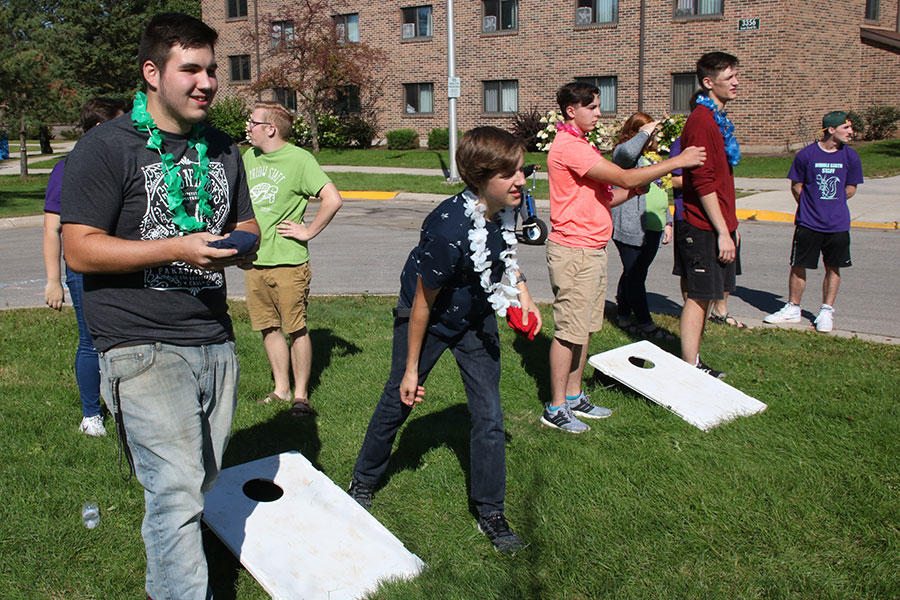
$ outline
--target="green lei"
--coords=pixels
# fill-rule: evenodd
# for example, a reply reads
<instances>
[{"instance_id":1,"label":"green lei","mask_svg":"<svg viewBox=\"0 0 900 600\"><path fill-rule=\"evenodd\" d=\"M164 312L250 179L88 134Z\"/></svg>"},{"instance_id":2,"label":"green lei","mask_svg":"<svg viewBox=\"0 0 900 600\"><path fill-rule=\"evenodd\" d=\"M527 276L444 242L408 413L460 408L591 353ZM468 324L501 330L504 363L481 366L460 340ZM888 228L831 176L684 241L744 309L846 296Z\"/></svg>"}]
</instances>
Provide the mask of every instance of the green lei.
<instances>
[{"instance_id":1,"label":"green lei","mask_svg":"<svg viewBox=\"0 0 900 600\"><path fill-rule=\"evenodd\" d=\"M148 132L149 138L146 147L158 151L161 161L164 181L167 189L167 203L175 224L182 232L191 232L203 230L207 224L187 214L183 204L183 184L179 174L182 166L175 165L173 155L162 151L164 136L157 127L153 119L147 110L147 96L142 92L137 92L132 111L132 120L136 130ZM206 141L200 134L204 126L196 122L192 128L188 147L196 149L198 161L193 167L193 177L197 182L198 212L204 216L212 216L213 212L209 205L210 195L206 188L209 177L209 159L207 155L208 147Z\"/></svg>"}]
</instances>

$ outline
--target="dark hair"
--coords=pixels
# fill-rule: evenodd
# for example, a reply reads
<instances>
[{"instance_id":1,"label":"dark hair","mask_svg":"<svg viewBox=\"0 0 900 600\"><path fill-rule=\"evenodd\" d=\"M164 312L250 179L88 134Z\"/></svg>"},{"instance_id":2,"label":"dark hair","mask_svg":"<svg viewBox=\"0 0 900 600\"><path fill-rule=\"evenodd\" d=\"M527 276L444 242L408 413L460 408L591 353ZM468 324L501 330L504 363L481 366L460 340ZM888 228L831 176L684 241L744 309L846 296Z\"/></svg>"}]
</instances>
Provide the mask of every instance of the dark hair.
<instances>
[{"instance_id":1,"label":"dark hair","mask_svg":"<svg viewBox=\"0 0 900 600\"><path fill-rule=\"evenodd\" d=\"M506 175L514 173L524 152L524 141L508 132L491 126L473 128L466 132L461 139L456 155L457 167L464 182L476 192L492 177L498 174Z\"/></svg>"},{"instance_id":2,"label":"dark hair","mask_svg":"<svg viewBox=\"0 0 900 600\"><path fill-rule=\"evenodd\" d=\"M140 41L138 53L138 66L143 76L143 65L150 60L161 72L164 70L171 48L177 45L189 49L209 47L213 48L218 36L216 31L197 18L182 13L172 12L156 14L150 21L144 31Z\"/></svg>"},{"instance_id":3,"label":"dark hair","mask_svg":"<svg viewBox=\"0 0 900 600\"><path fill-rule=\"evenodd\" d=\"M696 70L698 84L704 89L703 80L708 77L713 79L717 76L719 72L723 71L730 67L736 67L739 61L736 57L730 54L722 52L710 52L701 56L697 63Z\"/></svg>"},{"instance_id":4,"label":"dark hair","mask_svg":"<svg viewBox=\"0 0 900 600\"><path fill-rule=\"evenodd\" d=\"M707 95L705 90L701 88L695 91L692 95L689 101L689 108L691 112L697 107L698 103L698 98L701 96L705 96Z\"/></svg>"},{"instance_id":5,"label":"dark hair","mask_svg":"<svg viewBox=\"0 0 900 600\"><path fill-rule=\"evenodd\" d=\"M579 106L586 106L590 104L594 101L595 96L599 95L599 88L595 85L583 82L571 82L560 88L557 93L557 101L561 111L565 113L568 106L578 105Z\"/></svg>"},{"instance_id":6,"label":"dark hair","mask_svg":"<svg viewBox=\"0 0 900 600\"><path fill-rule=\"evenodd\" d=\"M120 112L124 112L128 109L127 102L123 100L102 97L98 97L89 100L81 107L80 116L80 123L83 131L86 132L96 125L110 120L116 117Z\"/></svg>"},{"instance_id":7,"label":"dark hair","mask_svg":"<svg viewBox=\"0 0 900 600\"><path fill-rule=\"evenodd\" d=\"M636 135L643 126L653 121L651 116L642 112L637 112L628 118L623 124L617 138L617 146L627 141ZM651 134L644 146L651 151L656 151L657 145L655 136Z\"/></svg>"}]
</instances>

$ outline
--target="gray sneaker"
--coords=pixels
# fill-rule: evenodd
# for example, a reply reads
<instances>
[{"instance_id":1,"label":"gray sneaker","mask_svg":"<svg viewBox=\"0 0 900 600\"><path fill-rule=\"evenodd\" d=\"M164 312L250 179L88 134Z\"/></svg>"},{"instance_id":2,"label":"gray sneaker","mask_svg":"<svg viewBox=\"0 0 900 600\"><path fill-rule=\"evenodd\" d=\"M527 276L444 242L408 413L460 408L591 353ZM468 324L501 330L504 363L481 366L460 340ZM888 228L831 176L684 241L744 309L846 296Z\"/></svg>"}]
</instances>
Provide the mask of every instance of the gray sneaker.
<instances>
[{"instance_id":1,"label":"gray sneaker","mask_svg":"<svg viewBox=\"0 0 900 600\"><path fill-rule=\"evenodd\" d=\"M610 409L598 406L590 402L589 396L582 391L578 397L572 400L567 398L566 402L574 414L580 417L600 419L609 417L613 413Z\"/></svg>"},{"instance_id":2,"label":"gray sneaker","mask_svg":"<svg viewBox=\"0 0 900 600\"><path fill-rule=\"evenodd\" d=\"M540 421L544 425L562 430L567 432L577 434L587 431L591 428L574 416L568 403L564 403L560 408L554 411L549 410L549 402L546 406Z\"/></svg>"}]
</instances>

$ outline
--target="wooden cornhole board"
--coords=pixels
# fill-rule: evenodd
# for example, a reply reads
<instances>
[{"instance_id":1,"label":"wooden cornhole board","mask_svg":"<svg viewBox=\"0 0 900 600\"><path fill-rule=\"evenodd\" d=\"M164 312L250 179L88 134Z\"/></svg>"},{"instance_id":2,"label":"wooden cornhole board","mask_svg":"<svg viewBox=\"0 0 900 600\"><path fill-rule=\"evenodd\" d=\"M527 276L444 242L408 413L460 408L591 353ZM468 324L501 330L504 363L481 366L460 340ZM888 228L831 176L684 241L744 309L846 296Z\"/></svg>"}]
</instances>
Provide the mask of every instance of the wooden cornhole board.
<instances>
[{"instance_id":1,"label":"wooden cornhole board","mask_svg":"<svg viewBox=\"0 0 900 600\"><path fill-rule=\"evenodd\" d=\"M650 342L644 340L589 357L589 364L615 380L631 388L679 416L689 423L705 431L737 417L755 414L765 410L767 405L694 367ZM652 369L639 366L645 360L653 364ZM636 360L637 366L629 359Z\"/></svg>"},{"instance_id":2,"label":"wooden cornhole board","mask_svg":"<svg viewBox=\"0 0 900 600\"><path fill-rule=\"evenodd\" d=\"M410 579L419 574L426 565L416 556L409 552L395 536L298 452L288 452L224 469L206 497L203 519L272 598L288 600L313 599L343 600L361 598L375 590L380 582L395 579ZM254 501L245 494L246 484L257 485L260 479L267 490L278 490L266 482L274 482L284 493L275 501Z\"/></svg>"}]
</instances>

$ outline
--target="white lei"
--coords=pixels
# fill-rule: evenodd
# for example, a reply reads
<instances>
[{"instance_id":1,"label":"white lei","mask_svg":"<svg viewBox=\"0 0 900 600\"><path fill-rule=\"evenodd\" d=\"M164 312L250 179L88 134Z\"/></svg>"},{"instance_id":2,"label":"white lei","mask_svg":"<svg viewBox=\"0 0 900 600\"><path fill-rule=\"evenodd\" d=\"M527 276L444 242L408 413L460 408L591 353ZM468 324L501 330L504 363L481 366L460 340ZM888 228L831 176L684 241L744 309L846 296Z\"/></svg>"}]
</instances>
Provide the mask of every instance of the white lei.
<instances>
[{"instance_id":1,"label":"white lei","mask_svg":"<svg viewBox=\"0 0 900 600\"><path fill-rule=\"evenodd\" d=\"M516 258L516 238L514 232L514 216L512 210L504 209L498 213L501 220L501 234L508 247L499 254L504 263L504 274L509 282L508 286L503 283L503 275L499 282L493 283L491 279L490 261L487 260L491 252L485 247L488 233L485 227L486 221L484 215L486 208L469 189L463 191L465 214L473 221L473 226L468 233L470 244L471 256L476 274L480 273L480 284L488 296L488 301L499 316L504 317L508 307L521 307L518 297L519 291L516 285L518 266Z\"/></svg>"}]
</instances>

